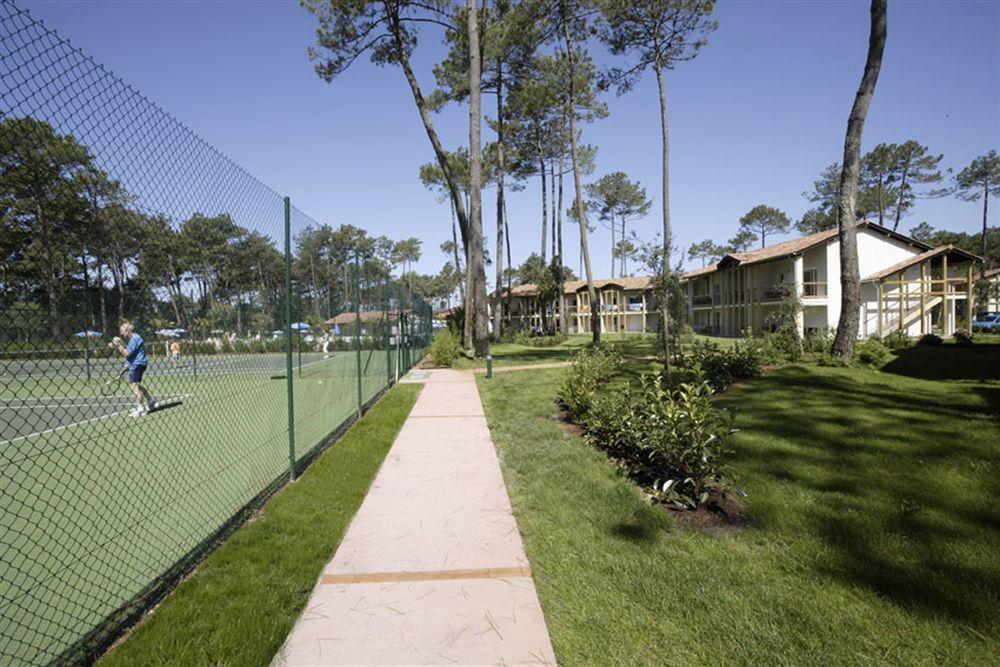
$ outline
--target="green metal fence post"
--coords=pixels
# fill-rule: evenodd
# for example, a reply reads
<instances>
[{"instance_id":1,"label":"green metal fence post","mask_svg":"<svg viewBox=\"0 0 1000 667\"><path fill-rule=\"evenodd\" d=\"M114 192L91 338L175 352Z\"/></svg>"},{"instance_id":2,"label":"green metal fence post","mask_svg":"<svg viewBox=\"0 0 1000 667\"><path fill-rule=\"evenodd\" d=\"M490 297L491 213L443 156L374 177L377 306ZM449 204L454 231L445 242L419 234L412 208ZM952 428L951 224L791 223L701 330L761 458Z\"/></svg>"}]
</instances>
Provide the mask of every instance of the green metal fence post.
<instances>
[{"instance_id":1,"label":"green metal fence post","mask_svg":"<svg viewBox=\"0 0 1000 667\"><path fill-rule=\"evenodd\" d=\"M298 375L300 379L302 376L302 341L303 343L301 326L302 318L302 310L301 287L301 283L296 283L296 300L297 306L296 323L300 325L296 327L297 333L297 338L298 352L297 356L298 368Z\"/></svg>"},{"instance_id":2,"label":"green metal fence post","mask_svg":"<svg viewBox=\"0 0 1000 667\"><path fill-rule=\"evenodd\" d=\"M392 361L392 332L391 315L389 293L389 277L386 275L383 282L383 303L385 315L385 323L386 331L385 335L387 366L387 378L386 387L390 386L393 380Z\"/></svg>"},{"instance_id":3,"label":"green metal fence post","mask_svg":"<svg viewBox=\"0 0 1000 667\"><path fill-rule=\"evenodd\" d=\"M84 298L84 324L83 328L84 338L84 355L86 370L86 378L89 383L91 379L90 350L89 307L89 294L85 289Z\"/></svg>"},{"instance_id":4,"label":"green metal fence post","mask_svg":"<svg viewBox=\"0 0 1000 667\"><path fill-rule=\"evenodd\" d=\"M193 331L190 332L192 343L192 365L193 379L197 380L197 340Z\"/></svg>"},{"instance_id":5,"label":"green metal fence post","mask_svg":"<svg viewBox=\"0 0 1000 667\"><path fill-rule=\"evenodd\" d=\"M284 197L284 246L285 280L285 325L284 329L286 358L287 412L288 420L288 434L290 481L294 481L296 477L295 462L294 409L293 390L292 345L291 324L292 320L291 295L291 251L290 228L290 197Z\"/></svg>"},{"instance_id":6,"label":"green metal fence post","mask_svg":"<svg viewBox=\"0 0 1000 667\"><path fill-rule=\"evenodd\" d=\"M360 420L362 413L363 404L362 385L361 346L361 291L360 268L360 251L356 249L355 254L355 306L356 322L355 345L357 373L357 386L358 404L357 415Z\"/></svg>"}]
</instances>

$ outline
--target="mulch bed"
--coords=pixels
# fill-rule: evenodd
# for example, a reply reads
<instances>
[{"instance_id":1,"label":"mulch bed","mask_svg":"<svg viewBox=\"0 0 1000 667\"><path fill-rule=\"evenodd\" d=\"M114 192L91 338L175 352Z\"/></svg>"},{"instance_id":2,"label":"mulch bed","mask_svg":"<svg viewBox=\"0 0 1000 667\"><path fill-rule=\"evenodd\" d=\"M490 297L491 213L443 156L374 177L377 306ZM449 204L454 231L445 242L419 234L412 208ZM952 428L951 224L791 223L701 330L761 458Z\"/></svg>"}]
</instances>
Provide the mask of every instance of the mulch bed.
<instances>
[{"instance_id":1,"label":"mulch bed","mask_svg":"<svg viewBox=\"0 0 1000 667\"><path fill-rule=\"evenodd\" d=\"M738 496L728 495L723 496L713 495L706 504L695 510L687 510L669 509L670 514L680 527L696 530L717 537L737 533L754 526L747 513L747 507L745 501Z\"/></svg>"}]
</instances>

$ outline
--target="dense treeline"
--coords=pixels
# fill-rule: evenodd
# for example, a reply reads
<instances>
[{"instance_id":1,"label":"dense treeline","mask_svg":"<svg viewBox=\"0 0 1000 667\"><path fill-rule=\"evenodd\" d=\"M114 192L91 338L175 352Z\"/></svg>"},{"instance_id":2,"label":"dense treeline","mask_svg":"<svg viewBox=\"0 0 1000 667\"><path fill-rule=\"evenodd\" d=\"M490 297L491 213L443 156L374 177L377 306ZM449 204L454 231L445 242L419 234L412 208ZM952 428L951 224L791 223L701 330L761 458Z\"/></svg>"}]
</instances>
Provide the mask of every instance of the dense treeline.
<instances>
[{"instance_id":1,"label":"dense treeline","mask_svg":"<svg viewBox=\"0 0 1000 667\"><path fill-rule=\"evenodd\" d=\"M99 167L91 151L71 134L60 134L48 123L32 118L8 118L0 122L0 305L5 314L4 330L15 340L38 338L62 339L85 328L111 332L119 319L129 318L154 327L171 325L196 330L218 329L242 334L271 331L283 321L284 258L276 243L282 220L254 220L240 225L228 211L192 212L181 220L145 212L118 179ZM358 251L363 269L362 302L383 298L378 290L393 267L407 267L420 257L420 241L412 238L396 242L384 237L374 238L355 226L309 225L294 235L293 252L294 304L299 319L319 323L352 304L355 296L354 254ZM175 199L182 201L185 193L179 189Z\"/></svg>"}]
</instances>

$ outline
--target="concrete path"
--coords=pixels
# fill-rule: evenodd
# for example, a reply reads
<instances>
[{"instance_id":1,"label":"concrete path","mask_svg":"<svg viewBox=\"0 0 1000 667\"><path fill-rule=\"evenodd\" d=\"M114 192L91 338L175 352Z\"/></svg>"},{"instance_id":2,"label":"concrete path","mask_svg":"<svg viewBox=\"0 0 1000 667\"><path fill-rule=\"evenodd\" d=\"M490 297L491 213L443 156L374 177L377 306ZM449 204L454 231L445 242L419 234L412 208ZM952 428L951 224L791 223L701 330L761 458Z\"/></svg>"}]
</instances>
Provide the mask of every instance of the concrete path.
<instances>
[{"instance_id":1,"label":"concrete path","mask_svg":"<svg viewBox=\"0 0 1000 667\"><path fill-rule=\"evenodd\" d=\"M548 633L472 374L449 370L415 371L406 380L426 383L333 559L327 565L307 606L272 664L286 666L394 664L487 665L556 664Z\"/></svg>"}]
</instances>

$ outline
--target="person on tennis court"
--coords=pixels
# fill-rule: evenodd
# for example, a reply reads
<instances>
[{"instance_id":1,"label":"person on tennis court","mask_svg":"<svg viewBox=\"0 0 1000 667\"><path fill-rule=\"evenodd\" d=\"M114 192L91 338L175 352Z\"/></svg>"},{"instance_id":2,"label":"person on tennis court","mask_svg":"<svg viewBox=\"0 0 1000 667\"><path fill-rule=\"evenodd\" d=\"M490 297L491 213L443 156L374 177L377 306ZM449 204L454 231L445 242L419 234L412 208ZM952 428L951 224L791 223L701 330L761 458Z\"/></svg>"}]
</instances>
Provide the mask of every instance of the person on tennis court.
<instances>
[{"instance_id":1,"label":"person on tennis court","mask_svg":"<svg viewBox=\"0 0 1000 667\"><path fill-rule=\"evenodd\" d=\"M128 369L128 380L132 391L136 399L137 406L128 414L133 417L139 417L146 414L157 407L157 403L148 390L141 384L147 365L147 355L144 341L140 335L135 332L133 324L129 322L122 322L119 331L122 337L115 337L108 346L118 350L125 358L125 362ZM126 341L126 345L122 345L122 339Z\"/></svg>"}]
</instances>

